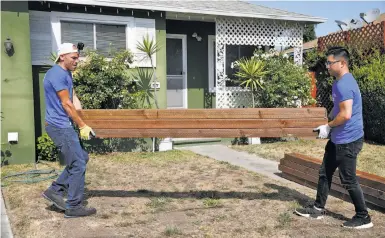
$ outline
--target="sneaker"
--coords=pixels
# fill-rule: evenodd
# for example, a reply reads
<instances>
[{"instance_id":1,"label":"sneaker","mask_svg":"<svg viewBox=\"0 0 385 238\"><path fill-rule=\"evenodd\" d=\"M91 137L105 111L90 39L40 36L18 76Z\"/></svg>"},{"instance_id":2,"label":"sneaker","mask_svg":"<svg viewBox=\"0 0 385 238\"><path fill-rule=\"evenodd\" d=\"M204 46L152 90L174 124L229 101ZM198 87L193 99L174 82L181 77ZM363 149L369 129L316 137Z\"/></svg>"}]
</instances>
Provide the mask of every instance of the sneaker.
<instances>
[{"instance_id":1,"label":"sneaker","mask_svg":"<svg viewBox=\"0 0 385 238\"><path fill-rule=\"evenodd\" d=\"M324 209L318 208L317 209L314 205L310 205L303 208L301 208L295 209L295 213L301 216L309 218L318 219L322 219L325 212Z\"/></svg>"},{"instance_id":2,"label":"sneaker","mask_svg":"<svg viewBox=\"0 0 385 238\"><path fill-rule=\"evenodd\" d=\"M62 196L58 194L52 190L50 189L48 189L42 193L43 198L45 198L46 199L56 207L61 210L64 211L66 210L65 206L65 202Z\"/></svg>"},{"instance_id":3,"label":"sneaker","mask_svg":"<svg viewBox=\"0 0 385 238\"><path fill-rule=\"evenodd\" d=\"M364 229L373 227L373 223L371 222L371 218L369 215L364 218L355 216L353 216L353 218L351 220L346 222L342 224L343 227L355 229Z\"/></svg>"},{"instance_id":4,"label":"sneaker","mask_svg":"<svg viewBox=\"0 0 385 238\"><path fill-rule=\"evenodd\" d=\"M88 208L83 206L80 206L80 207L73 209L67 209L66 208L64 217L67 218L74 218L78 217L89 216L95 214L96 214L96 209L91 207Z\"/></svg>"}]
</instances>

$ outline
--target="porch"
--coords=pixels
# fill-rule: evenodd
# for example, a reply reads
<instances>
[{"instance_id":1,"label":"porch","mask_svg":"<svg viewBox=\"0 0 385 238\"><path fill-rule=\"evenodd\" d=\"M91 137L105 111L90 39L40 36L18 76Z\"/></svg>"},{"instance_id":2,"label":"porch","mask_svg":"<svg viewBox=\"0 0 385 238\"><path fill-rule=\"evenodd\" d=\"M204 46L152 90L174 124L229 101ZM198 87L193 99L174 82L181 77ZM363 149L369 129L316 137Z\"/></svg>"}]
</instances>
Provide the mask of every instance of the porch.
<instances>
[{"instance_id":1,"label":"porch","mask_svg":"<svg viewBox=\"0 0 385 238\"><path fill-rule=\"evenodd\" d=\"M266 52L272 49L279 51L288 47L295 47L295 53L293 59L297 64L302 64L302 41L303 29L306 23L302 22L279 20L233 17L202 16L190 14L166 13L167 48L167 108L244 108L251 107L250 93L248 89L242 88L233 83L235 71L232 66L233 62L243 57L251 57L256 49Z\"/></svg>"}]
</instances>

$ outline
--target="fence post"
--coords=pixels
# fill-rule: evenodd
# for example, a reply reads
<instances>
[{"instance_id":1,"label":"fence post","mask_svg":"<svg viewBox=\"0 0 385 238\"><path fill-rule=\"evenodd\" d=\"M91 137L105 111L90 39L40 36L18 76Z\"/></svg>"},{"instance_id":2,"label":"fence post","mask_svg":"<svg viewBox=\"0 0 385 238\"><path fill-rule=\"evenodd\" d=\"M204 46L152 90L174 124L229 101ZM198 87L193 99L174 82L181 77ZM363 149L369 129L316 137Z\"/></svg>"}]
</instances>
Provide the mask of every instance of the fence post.
<instances>
[{"instance_id":1,"label":"fence post","mask_svg":"<svg viewBox=\"0 0 385 238\"><path fill-rule=\"evenodd\" d=\"M383 48L385 51L385 21L382 21L382 27L383 41Z\"/></svg>"},{"instance_id":2,"label":"fence post","mask_svg":"<svg viewBox=\"0 0 385 238\"><path fill-rule=\"evenodd\" d=\"M321 37L319 37L317 41L318 49L317 48L318 53L320 51L322 51L323 43L323 38Z\"/></svg>"},{"instance_id":3,"label":"fence post","mask_svg":"<svg viewBox=\"0 0 385 238\"><path fill-rule=\"evenodd\" d=\"M311 94L312 98L316 100L317 94L316 78L316 76L315 78L316 73L312 71L310 72L309 73L311 77ZM313 107L315 105L314 103Z\"/></svg>"}]
</instances>

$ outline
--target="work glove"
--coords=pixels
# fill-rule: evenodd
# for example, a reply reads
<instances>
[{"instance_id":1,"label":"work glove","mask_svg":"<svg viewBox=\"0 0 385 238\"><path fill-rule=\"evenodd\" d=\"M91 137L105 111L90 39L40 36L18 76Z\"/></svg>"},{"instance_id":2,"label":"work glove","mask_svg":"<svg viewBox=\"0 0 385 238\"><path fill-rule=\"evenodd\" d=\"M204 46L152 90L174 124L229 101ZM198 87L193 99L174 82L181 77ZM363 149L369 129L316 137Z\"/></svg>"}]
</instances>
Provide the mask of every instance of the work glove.
<instances>
[{"instance_id":1,"label":"work glove","mask_svg":"<svg viewBox=\"0 0 385 238\"><path fill-rule=\"evenodd\" d=\"M91 135L95 137L95 134L91 127L90 127L86 125L82 126L84 127L79 128L80 130L80 135L81 139L86 140L87 140L91 139Z\"/></svg>"},{"instance_id":2,"label":"work glove","mask_svg":"<svg viewBox=\"0 0 385 238\"><path fill-rule=\"evenodd\" d=\"M318 137L319 138L324 139L328 138L329 134L331 130L331 127L327 124L323 125L322 125L314 129L313 130L313 131L317 131L319 132Z\"/></svg>"}]
</instances>

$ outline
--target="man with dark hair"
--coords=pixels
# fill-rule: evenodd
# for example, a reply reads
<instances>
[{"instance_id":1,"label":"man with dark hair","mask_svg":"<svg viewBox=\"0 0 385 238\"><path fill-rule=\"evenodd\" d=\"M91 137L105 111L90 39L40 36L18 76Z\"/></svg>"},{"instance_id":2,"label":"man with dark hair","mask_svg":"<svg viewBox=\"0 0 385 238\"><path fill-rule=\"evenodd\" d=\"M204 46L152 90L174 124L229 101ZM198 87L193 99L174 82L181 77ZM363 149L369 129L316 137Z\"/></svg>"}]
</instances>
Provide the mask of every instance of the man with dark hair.
<instances>
[{"instance_id":1,"label":"man with dark hair","mask_svg":"<svg viewBox=\"0 0 385 238\"><path fill-rule=\"evenodd\" d=\"M78 114L76 109L81 109L81 105L74 91L71 72L76 69L79 58L79 52L78 47L70 43L63 43L59 47L56 63L46 74L44 80L44 86L46 109L45 119L46 131L49 136L59 149L64 158L66 166L59 178L41 195L46 199L52 203L61 210L65 210L65 218L75 217L88 216L96 213L96 209L84 207L82 204L84 189L86 166L89 159L88 154L81 146L78 136L73 127L73 121L80 129L80 137L83 139L90 139L90 133L93 134L92 129L86 125ZM66 203L63 198L65 192L69 193Z\"/></svg>"},{"instance_id":2,"label":"man with dark hair","mask_svg":"<svg viewBox=\"0 0 385 238\"><path fill-rule=\"evenodd\" d=\"M373 226L373 224L367 210L362 190L357 180L356 173L357 157L363 146L363 132L362 103L361 94L357 83L353 76L349 71L349 54L347 50L341 47L333 47L328 50L326 66L330 75L336 77L332 87L332 94L334 106L331 113L333 119L326 124L314 129L319 131L319 138L326 139L331 131L331 137L326 146L323 161L319 173L319 179L315 203L309 206L294 210L299 215L310 218L321 219L323 216L326 202L330 189L334 172L338 168L342 185L347 190L354 205L356 214L350 221L343 223L343 227L358 229L369 228Z\"/></svg>"}]
</instances>

